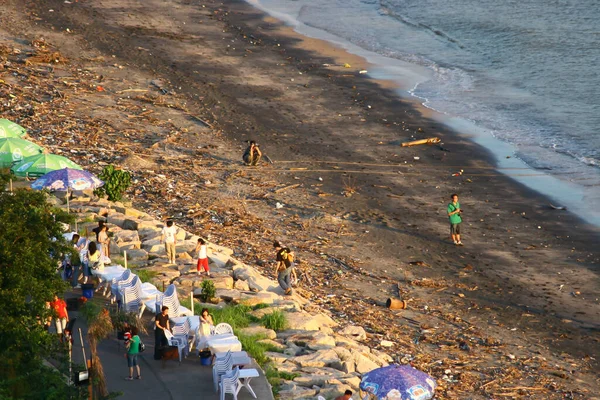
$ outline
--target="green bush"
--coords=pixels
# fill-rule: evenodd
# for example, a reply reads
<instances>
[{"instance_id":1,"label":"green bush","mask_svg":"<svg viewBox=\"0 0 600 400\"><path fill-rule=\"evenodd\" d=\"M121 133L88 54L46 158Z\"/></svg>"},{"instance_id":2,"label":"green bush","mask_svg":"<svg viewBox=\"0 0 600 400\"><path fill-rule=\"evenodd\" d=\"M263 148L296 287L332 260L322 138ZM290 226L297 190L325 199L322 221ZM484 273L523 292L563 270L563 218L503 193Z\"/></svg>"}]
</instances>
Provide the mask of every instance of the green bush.
<instances>
[{"instance_id":1,"label":"green bush","mask_svg":"<svg viewBox=\"0 0 600 400\"><path fill-rule=\"evenodd\" d=\"M99 175L99 178L105 182L103 186L95 190L95 194L100 196L107 195L109 201L120 201L124 193L129 187L131 184L131 174L127 171L116 168L112 165L107 165Z\"/></svg>"},{"instance_id":2,"label":"green bush","mask_svg":"<svg viewBox=\"0 0 600 400\"><path fill-rule=\"evenodd\" d=\"M216 293L216 289L213 281L211 280L204 280L201 285L202 292L201 293L199 297L200 297L203 302L208 302L213 298L215 297Z\"/></svg>"},{"instance_id":3,"label":"green bush","mask_svg":"<svg viewBox=\"0 0 600 400\"><path fill-rule=\"evenodd\" d=\"M277 331L282 331L286 329L288 325L288 322L284 313L279 310L277 310L263 316L260 321L266 328L271 329Z\"/></svg>"}]
</instances>

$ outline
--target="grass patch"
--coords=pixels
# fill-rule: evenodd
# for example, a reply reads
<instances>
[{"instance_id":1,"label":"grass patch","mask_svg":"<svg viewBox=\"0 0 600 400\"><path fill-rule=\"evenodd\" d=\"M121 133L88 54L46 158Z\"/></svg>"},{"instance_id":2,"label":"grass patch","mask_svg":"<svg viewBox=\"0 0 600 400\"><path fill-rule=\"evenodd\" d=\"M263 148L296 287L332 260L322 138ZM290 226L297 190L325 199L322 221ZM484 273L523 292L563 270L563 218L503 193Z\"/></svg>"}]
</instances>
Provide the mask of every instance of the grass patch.
<instances>
[{"instance_id":1,"label":"grass patch","mask_svg":"<svg viewBox=\"0 0 600 400\"><path fill-rule=\"evenodd\" d=\"M277 331L282 331L286 329L288 325L287 319L284 313L280 310L276 310L271 313L263 316L260 321L266 328L271 329Z\"/></svg>"},{"instance_id":2,"label":"grass patch","mask_svg":"<svg viewBox=\"0 0 600 400\"><path fill-rule=\"evenodd\" d=\"M230 324L234 330L236 330L247 327L254 321L251 315L247 314L253 309L251 307L244 305L236 305L222 308L222 309L213 308L209 310L215 323L216 324L224 322Z\"/></svg>"},{"instance_id":3,"label":"grass patch","mask_svg":"<svg viewBox=\"0 0 600 400\"><path fill-rule=\"evenodd\" d=\"M267 348L267 344L257 342L262 339L266 339L264 335L247 335L239 332L235 332L235 334L238 338L242 344L242 348L253 358L254 358L261 367L265 368L270 360L266 354Z\"/></svg>"},{"instance_id":4,"label":"grass patch","mask_svg":"<svg viewBox=\"0 0 600 400\"><path fill-rule=\"evenodd\" d=\"M276 396L279 393L281 385L283 382L283 380L287 380L292 381L296 377L301 375L298 373L291 373L279 371L269 364L265 370L265 376L273 388L273 392Z\"/></svg>"},{"instance_id":5,"label":"grass patch","mask_svg":"<svg viewBox=\"0 0 600 400\"><path fill-rule=\"evenodd\" d=\"M156 277L158 272L141 269L137 269L136 271L135 269L135 274L138 276L142 283L143 282L148 282L152 280L152 278Z\"/></svg>"},{"instance_id":6,"label":"grass patch","mask_svg":"<svg viewBox=\"0 0 600 400\"><path fill-rule=\"evenodd\" d=\"M264 303L258 303L260 304L256 304L253 308L254 310L258 310L271 307L269 306L271 305Z\"/></svg>"},{"instance_id":7,"label":"grass patch","mask_svg":"<svg viewBox=\"0 0 600 400\"><path fill-rule=\"evenodd\" d=\"M113 264L117 264L122 266L125 267L125 262L123 257L121 256L113 256L112 255L111 260Z\"/></svg>"}]
</instances>

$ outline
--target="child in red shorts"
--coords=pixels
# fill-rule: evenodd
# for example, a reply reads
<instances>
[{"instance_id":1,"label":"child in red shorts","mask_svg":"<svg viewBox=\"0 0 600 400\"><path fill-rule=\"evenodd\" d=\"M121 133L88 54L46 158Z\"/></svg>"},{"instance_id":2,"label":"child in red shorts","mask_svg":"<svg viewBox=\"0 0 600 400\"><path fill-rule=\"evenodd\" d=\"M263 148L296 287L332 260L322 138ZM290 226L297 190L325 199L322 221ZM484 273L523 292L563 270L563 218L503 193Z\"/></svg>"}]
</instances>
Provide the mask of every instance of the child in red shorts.
<instances>
[{"instance_id":1,"label":"child in red shorts","mask_svg":"<svg viewBox=\"0 0 600 400\"><path fill-rule=\"evenodd\" d=\"M199 237L195 251L198 253L197 272L201 274L202 269L207 272L207 276L210 276L209 264L207 254L207 248L205 240Z\"/></svg>"}]
</instances>

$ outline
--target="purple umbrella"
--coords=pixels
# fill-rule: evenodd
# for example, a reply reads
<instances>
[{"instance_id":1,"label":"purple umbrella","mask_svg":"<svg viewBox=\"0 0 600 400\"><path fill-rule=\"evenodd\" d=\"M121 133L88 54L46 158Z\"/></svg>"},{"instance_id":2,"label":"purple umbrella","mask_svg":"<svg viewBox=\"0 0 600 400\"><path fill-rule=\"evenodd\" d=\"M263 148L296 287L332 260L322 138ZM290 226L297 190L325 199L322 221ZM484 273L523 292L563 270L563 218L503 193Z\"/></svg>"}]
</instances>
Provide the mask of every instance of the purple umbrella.
<instances>
[{"instance_id":1,"label":"purple umbrella","mask_svg":"<svg viewBox=\"0 0 600 400\"><path fill-rule=\"evenodd\" d=\"M37 190L48 189L51 191L62 191L95 189L104 185L104 182L91 173L83 170L79 170L68 168L64 168L58 170L52 171L40 177L34 182L31 185L32 188Z\"/></svg>"},{"instance_id":2,"label":"purple umbrella","mask_svg":"<svg viewBox=\"0 0 600 400\"><path fill-rule=\"evenodd\" d=\"M360 387L365 399L388 400L427 400L433 398L435 389L437 385L433 377L408 365L391 365L370 371L363 376Z\"/></svg>"}]
</instances>

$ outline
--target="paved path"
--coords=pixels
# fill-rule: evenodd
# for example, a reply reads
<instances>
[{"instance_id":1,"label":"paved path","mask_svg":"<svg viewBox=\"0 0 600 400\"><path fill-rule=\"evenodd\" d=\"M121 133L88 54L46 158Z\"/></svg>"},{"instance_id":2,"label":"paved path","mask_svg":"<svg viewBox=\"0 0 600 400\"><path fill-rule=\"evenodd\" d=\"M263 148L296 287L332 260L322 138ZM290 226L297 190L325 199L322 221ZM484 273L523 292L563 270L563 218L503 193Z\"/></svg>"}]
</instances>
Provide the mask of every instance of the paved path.
<instances>
[{"instance_id":1,"label":"paved path","mask_svg":"<svg viewBox=\"0 0 600 400\"><path fill-rule=\"evenodd\" d=\"M194 398L206 400L219 400L218 394L214 390L212 380L212 368L208 366L202 366L194 351L180 364L172 359L164 362L153 360L154 348L154 339L148 336L141 336L146 346L146 350L141 357L140 366L143 380L128 381L124 379L128 374L127 362L124 356L125 348L114 335L99 344L98 348L99 354L104 370L109 391L122 393L121 399L135 399L188 400ZM89 359L89 347L87 343L85 321L75 312L69 311L70 318L78 317L75 327L75 331L73 351L73 359L75 363L83 364L83 358L78 331L78 327L82 329L87 359ZM272 400L273 396L270 387L263 373L259 369L260 377L251 380L251 385L257 396L258 400ZM238 396L238 400L249 400L253 398L246 389L242 388ZM66 293L68 297L80 297L79 290L72 293ZM232 395L227 395L226 399L232 399ZM102 295L95 293L95 297Z\"/></svg>"}]
</instances>

